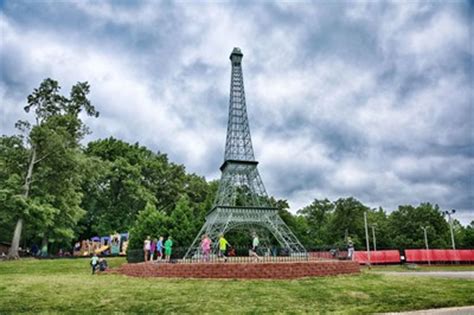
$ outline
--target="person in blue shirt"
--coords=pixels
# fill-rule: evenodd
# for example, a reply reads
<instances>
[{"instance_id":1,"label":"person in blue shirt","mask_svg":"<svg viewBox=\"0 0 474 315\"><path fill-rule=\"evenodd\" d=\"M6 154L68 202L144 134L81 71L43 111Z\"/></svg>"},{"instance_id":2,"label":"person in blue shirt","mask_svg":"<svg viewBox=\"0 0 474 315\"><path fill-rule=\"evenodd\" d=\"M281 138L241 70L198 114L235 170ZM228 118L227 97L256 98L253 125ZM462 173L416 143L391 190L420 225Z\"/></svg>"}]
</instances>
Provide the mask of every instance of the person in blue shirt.
<instances>
[{"instance_id":1,"label":"person in blue shirt","mask_svg":"<svg viewBox=\"0 0 474 315\"><path fill-rule=\"evenodd\" d=\"M160 237L157 243L156 242L157 259L157 260L161 260L163 256L163 236L160 236Z\"/></svg>"}]
</instances>

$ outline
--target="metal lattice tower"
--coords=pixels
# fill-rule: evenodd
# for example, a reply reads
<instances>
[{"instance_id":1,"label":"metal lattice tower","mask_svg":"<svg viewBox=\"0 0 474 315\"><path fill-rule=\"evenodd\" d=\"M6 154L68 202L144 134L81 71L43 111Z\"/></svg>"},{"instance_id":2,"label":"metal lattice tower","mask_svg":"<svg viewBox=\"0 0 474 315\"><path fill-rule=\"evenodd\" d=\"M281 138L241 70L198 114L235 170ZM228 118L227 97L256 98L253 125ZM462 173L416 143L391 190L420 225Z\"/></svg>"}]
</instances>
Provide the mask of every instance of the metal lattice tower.
<instances>
[{"instance_id":1,"label":"metal lattice tower","mask_svg":"<svg viewBox=\"0 0 474 315\"><path fill-rule=\"evenodd\" d=\"M243 54L239 48L234 48L230 56L232 67L229 108L229 113L224 161L220 169L222 173L214 205L206 217L206 221L187 252L184 258L197 258L201 255L199 245L202 234L207 234L216 246L219 235L237 227L245 227L260 226L269 230L282 247L287 249L291 255L306 255L306 250L278 214L278 209L270 206L269 199L257 168L258 163L255 159L252 144L246 106L242 69L242 60Z\"/></svg>"}]
</instances>

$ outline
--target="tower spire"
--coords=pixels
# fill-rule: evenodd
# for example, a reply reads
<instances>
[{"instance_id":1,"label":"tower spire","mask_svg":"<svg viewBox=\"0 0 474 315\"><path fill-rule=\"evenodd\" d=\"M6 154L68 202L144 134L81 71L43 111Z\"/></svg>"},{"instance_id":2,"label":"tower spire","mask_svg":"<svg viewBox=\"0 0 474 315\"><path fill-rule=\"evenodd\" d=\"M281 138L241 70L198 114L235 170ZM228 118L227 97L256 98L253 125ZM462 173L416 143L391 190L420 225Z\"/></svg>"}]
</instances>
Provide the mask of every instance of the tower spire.
<instances>
[{"instance_id":1,"label":"tower spire","mask_svg":"<svg viewBox=\"0 0 474 315\"><path fill-rule=\"evenodd\" d=\"M247 113L242 68L242 62L243 54L239 48L234 48L230 56L232 69L231 74L230 96L229 105L229 112L224 160L224 162L220 168L222 172L219 188L215 201L215 206L268 206L268 197L263 183L257 169L258 162L255 159L252 144Z\"/></svg>"},{"instance_id":2,"label":"tower spire","mask_svg":"<svg viewBox=\"0 0 474 315\"><path fill-rule=\"evenodd\" d=\"M240 48L234 48L229 58L230 58L232 66L230 91L229 110L226 144L225 149L224 161L232 160L249 161L255 161L250 133L246 105L242 68L242 61L243 55Z\"/></svg>"}]
</instances>

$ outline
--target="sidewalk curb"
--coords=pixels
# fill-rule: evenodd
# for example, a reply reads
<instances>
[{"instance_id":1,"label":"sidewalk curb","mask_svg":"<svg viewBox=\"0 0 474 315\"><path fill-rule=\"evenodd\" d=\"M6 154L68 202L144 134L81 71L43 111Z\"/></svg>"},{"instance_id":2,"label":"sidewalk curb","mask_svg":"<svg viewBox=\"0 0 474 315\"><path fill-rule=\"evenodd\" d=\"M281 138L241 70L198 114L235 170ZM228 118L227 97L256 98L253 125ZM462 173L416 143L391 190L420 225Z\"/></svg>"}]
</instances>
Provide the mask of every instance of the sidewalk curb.
<instances>
[{"instance_id":1,"label":"sidewalk curb","mask_svg":"<svg viewBox=\"0 0 474 315\"><path fill-rule=\"evenodd\" d=\"M452 314L463 315L474 314L474 304L473 306L455 307L444 308L432 309L421 310L415 311L401 312L379 313L379 315L417 315L440 314L445 315Z\"/></svg>"}]
</instances>

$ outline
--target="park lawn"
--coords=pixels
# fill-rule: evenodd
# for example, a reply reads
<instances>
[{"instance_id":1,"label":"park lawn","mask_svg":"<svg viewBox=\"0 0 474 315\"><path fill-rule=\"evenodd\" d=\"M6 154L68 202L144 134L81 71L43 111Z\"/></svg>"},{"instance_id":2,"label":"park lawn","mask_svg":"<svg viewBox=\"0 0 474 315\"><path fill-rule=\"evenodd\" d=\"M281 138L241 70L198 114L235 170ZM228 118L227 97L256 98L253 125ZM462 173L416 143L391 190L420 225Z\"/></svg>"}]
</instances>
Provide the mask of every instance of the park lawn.
<instances>
[{"instance_id":1,"label":"park lawn","mask_svg":"<svg viewBox=\"0 0 474 315\"><path fill-rule=\"evenodd\" d=\"M267 313L330 313L353 314L400 311L441 307L474 305L474 281L457 279L420 278L390 276L371 272L364 272L358 275L292 280L206 280L189 279L135 278L115 274L91 275L87 259L31 260L0 262L0 314L17 312L42 313L152 313L250 313L254 314ZM123 258L108 259L111 266L117 266L124 262Z\"/></svg>"}]
</instances>

